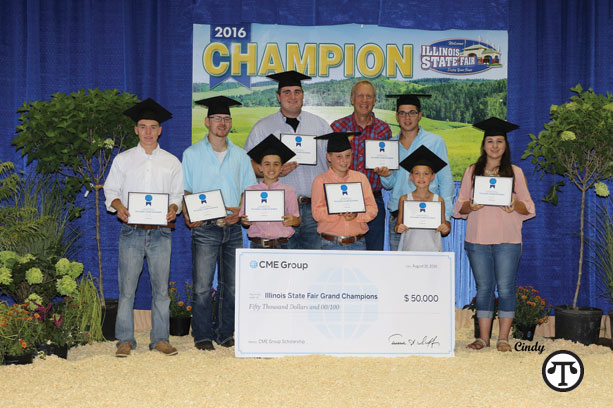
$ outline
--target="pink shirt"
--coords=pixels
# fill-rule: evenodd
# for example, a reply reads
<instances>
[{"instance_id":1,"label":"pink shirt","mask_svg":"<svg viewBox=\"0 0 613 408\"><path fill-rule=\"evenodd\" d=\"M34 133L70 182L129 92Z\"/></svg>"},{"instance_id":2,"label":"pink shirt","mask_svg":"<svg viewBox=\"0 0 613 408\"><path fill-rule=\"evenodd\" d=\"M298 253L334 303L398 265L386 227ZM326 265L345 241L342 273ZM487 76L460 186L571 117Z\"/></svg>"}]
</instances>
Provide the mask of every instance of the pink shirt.
<instances>
[{"instance_id":1,"label":"pink shirt","mask_svg":"<svg viewBox=\"0 0 613 408\"><path fill-rule=\"evenodd\" d=\"M268 239L285 238L291 237L295 232L294 228L284 226L282 222L265 222L254 222L249 228L247 233L249 237L255 237ZM291 186L282 184L279 182L275 182L269 187L262 181L257 184L247 187L246 190L255 190L259 191L266 190L285 190L285 214L299 217L299 213L295 188ZM244 215L244 198L238 215L240 216Z\"/></svg>"},{"instance_id":2,"label":"pink shirt","mask_svg":"<svg viewBox=\"0 0 613 408\"><path fill-rule=\"evenodd\" d=\"M364 174L353 170L348 170L347 176L340 178L331 168L329 170L317 176L313 181L311 198L312 214L314 220L318 222L317 230L319 234L323 233L336 236L354 236L365 234L368 230L367 223L376 217L378 211L369 180ZM354 220L348 221L340 214L328 214L323 184L326 183L348 183L351 182L361 182L364 197L366 212L358 214Z\"/></svg>"},{"instance_id":3,"label":"pink shirt","mask_svg":"<svg viewBox=\"0 0 613 408\"><path fill-rule=\"evenodd\" d=\"M512 165L514 176L514 191L513 196L515 200L524 202L529 214L523 215L516 212L508 213L495 206L488 206L468 214L459 214L463 203L472 199L473 189L472 177L475 165L471 165L464 173L458 197L454 207L454 218L460 218L467 219L465 241L478 244L522 243L522 229L523 221L535 217L535 206L528 189L526 179L521 168Z\"/></svg>"}]
</instances>

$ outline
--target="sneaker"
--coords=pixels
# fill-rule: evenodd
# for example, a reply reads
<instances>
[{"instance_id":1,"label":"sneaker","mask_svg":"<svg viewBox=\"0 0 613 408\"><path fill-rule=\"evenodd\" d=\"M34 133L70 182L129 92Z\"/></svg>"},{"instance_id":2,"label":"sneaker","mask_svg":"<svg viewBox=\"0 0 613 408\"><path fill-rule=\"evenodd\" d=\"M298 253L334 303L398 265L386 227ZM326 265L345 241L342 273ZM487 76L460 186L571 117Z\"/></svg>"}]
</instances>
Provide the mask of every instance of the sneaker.
<instances>
[{"instance_id":1,"label":"sneaker","mask_svg":"<svg viewBox=\"0 0 613 408\"><path fill-rule=\"evenodd\" d=\"M212 341L203 341L195 343L195 347L200 350L208 351L212 351L215 350Z\"/></svg>"},{"instance_id":2,"label":"sneaker","mask_svg":"<svg viewBox=\"0 0 613 408\"><path fill-rule=\"evenodd\" d=\"M126 341L119 343L115 354L116 357L121 357L123 358L129 356L132 348L130 343Z\"/></svg>"},{"instance_id":3,"label":"sneaker","mask_svg":"<svg viewBox=\"0 0 613 408\"><path fill-rule=\"evenodd\" d=\"M175 355L179 353L178 352L176 348L172 346L166 341L159 341L156 345L154 349L169 356Z\"/></svg>"}]
</instances>

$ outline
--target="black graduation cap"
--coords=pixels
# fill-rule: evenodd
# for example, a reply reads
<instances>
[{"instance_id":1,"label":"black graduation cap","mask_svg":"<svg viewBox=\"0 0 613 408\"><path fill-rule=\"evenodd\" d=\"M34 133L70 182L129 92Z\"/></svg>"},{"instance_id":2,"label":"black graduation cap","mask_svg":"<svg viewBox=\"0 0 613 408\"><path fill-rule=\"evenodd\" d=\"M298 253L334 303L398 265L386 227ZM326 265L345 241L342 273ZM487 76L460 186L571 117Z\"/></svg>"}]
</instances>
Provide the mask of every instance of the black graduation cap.
<instances>
[{"instance_id":1,"label":"black graduation cap","mask_svg":"<svg viewBox=\"0 0 613 408\"><path fill-rule=\"evenodd\" d=\"M506 134L511 131L518 129L519 125L514 124L498 118L494 117L490 117L490 118L480 122L473 124L473 126L484 131L484 137L489 136L504 136L506 139Z\"/></svg>"},{"instance_id":2,"label":"black graduation cap","mask_svg":"<svg viewBox=\"0 0 613 408\"><path fill-rule=\"evenodd\" d=\"M421 102L419 98L429 98L433 95L427 94L391 94L386 96L386 98L397 98L397 110L402 105L412 105L416 106L421 111Z\"/></svg>"},{"instance_id":3,"label":"black graduation cap","mask_svg":"<svg viewBox=\"0 0 613 408\"><path fill-rule=\"evenodd\" d=\"M430 167L435 174L447 165L447 163L425 146L422 145L398 164L411 173L414 166L420 165L424 165Z\"/></svg>"},{"instance_id":4,"label":"black graduation cap","mask_svg":"<svg viewBox=\"0 0 613 408\"><path fill-rule=\"evenodd\" d=\"M282 164L283 164L290 160L296 154L275 136L271 134L255 146L247 153L252 160L260 164L265 155L276 155L280 156Z\"/></svg>"},{"instance_id":5,"label":"black graduation cap","mask_svg":"<svg viewBox=\"0 0 613 408\"><path fill-rule=\"evenodd\" d=\"M137 122L144 119L149 120L155 120L160 124L165 121L172 118L172 114L152 99L149 98L135 105L123 112L127 116L134 120L134 122L139 123Z\"/></svg>"},{"instance_id":6,"label":"black graduation cap","mask_svg":"<svg viewBox=\"0 0 613 408\"><path fill-rule=\"evenodd\" d=\"M267 77L274 80L278 82L278 89L288 86L302 86L301 81L311 79L311 77L298 72L291 70L293 71L288 71L267 75Z\"/></svg>"},{"instance_id":7,"label":"black graduation cap","mask_svg":"<svg viewBox=\"0 0 613 408\"><path fill-rule=\"evenodd\" d=\"M315 137L315 139L323 139L328 140L327 149L327 153L342 152L352 148L352 147L348 138L353 136L360 135L362 132L332 132L327 134Z\"/></svg>"},{"instance_id":8,"label":"black graduation cap","mask_svg":"<svg viewBox=\"0 0 613 408\"><path fill-rule=\"evenodd\" d=\"M237 105L243 105L241 103L233 99L223 96L217 96L195 101L196 104L208 107L207 117L217 114L226 114L230 115L230 107Z\"/></svg>"}]
</instances>

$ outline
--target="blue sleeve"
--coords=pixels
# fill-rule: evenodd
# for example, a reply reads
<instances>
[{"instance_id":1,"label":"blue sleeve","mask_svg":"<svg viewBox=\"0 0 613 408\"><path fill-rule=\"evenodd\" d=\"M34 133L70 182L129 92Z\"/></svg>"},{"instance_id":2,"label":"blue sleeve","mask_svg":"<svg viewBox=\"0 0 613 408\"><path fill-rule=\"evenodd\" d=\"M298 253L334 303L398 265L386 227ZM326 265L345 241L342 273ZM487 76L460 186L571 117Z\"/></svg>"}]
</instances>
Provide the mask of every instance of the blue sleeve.
<instances>
[{"instance_id":1,"label":"blue sleeve","mask_svg":"<svg viewBox=\"0 0 613 408\"><path fill-rule=\"evenodd\" d=\"M438 182L439 190L437 194L442 197L445 203L445 217L449 221L453 214L453 200L455 191L454 186L453 178L450 165L449 164L439 171L436 176ZM441 141L435 145L434 153L448 163L449 163L446 145L441 138Z\"/></svg>"}]
</instances>

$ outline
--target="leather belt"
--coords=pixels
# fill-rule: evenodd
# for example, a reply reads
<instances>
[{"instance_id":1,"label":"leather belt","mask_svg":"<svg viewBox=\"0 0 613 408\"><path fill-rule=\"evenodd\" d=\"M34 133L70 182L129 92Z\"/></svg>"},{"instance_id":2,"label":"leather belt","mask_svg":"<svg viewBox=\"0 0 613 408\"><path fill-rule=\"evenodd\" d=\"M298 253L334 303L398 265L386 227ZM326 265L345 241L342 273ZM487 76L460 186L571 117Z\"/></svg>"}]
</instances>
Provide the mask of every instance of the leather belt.
<instances>
[{"instance_id":1,"label":"leather belt","mask_svg":"<svg viewBox=\"0 0 613 408\"><path fill-rule=\"evenodd\" d=\"M266 239L257 237L249 237L249 240L255 243L260 245L265 248L274 248L278 246L280 245L278 244L284 244L289 242L289 238L288 238Z\"/></svg>"},{"instance_id":2,"label":"leather belt","mask_svg":"<svg viewBox=\"0 0 613 408\"><path fill-rule=\"evenodd\" d=\"M390 216L397 218L398 216L399 210L394 211L390 212Z\"/></svg>"},{"instance_id":3,"label":"leather belt","mask_svg":"<svg viewBox=\"0 0 613 408\"><path fill-rule=\"evenodd\" d=\"M307 204L311 203L311 199L310 197L302 196L298 196L298 198L297 199L299 204Z\"/></svg>"},{"instance_id":4,"label":"leather belt","mask_svg":"<svg viewBox=\"0 0 613 408\"><path fill-rule=\"evenodd\" d=\"M204 220L202 225L215 225L222 228L228 226L228 225L224 220L223 218L218 218L220 219L206 220L205 222Z\"/></svg>"},{"instance_id":5,"label":"leather belt","mask_svg":"<svg viewBox=\"0 0 613 408\"><path fill-rule=\"evenodd\" d=\"M377 190L379 191L374 191L373 194L375 198L381 198L382 196L382 190Z\"/></svg>"},{"instance_id":6,"label":"leather belt","mask_svg":"<svg viewBox=\"0 0 613 408\"><path fill-rule=\"evenodd\" d=\"M167 225L156 225L136 224L127 224L129 225L136 228L147 230L153 230L163 228L168 228L172 229L176 228L174 223L170 223Z\"/></svg>"},{"instance_id":7,"label":"leather belt","mask_svg":"<svg viewBox=\"0 0 613 408\"><path fill-rule=\"evenodd\" d=\"M363 234L355 236L337 236L321 233L323 234L320 234L322 238L327 240L330 241L335 242L340 245L346 244L345 245L354 243L364 238L365 234Z\"/></svg>"}]
</instances>

